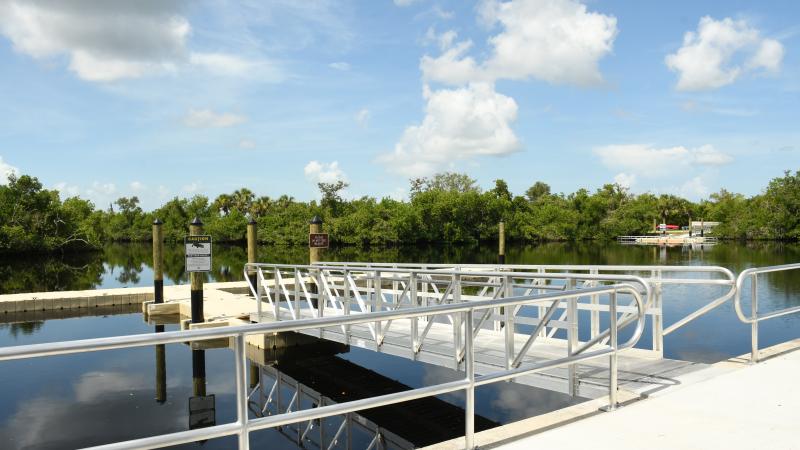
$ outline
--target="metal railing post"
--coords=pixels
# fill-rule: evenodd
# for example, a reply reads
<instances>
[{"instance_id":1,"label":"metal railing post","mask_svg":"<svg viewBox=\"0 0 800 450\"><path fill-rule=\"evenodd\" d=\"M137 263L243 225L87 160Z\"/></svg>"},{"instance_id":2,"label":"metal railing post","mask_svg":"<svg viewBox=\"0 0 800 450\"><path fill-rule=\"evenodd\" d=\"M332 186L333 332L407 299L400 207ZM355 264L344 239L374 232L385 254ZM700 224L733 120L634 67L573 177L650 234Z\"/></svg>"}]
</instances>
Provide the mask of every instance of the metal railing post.
<instances>
[{"instance_id":1,"label":"metal railing post","mask_svg":"<svg viewBox=\"0 0 800 450\"><path fill-rule=\"evenodd\" d=\"M348 281L349 277L349 272L346 268L343 272L343 296L344 294L343 314L349 317L351 310L350 289ZM346 344L350 344L350 339L351 325L347 324L349 325L345 325L345 335Z\"/></svg>"},{"instance_id":2,"label":"metal railing post","mask_svg":"<svg viewBox=\"0 0 800 450\"><path fill-rule=\"evenodd\" d=\"M411 331L410 329L411 336L412 354L416 353L416 352L419 347L419 330L418 326L419 322L419 317L413 317L410 321ZM409 277L409 296L411 307L414 308L418 307L417 284L416 274L414 272L410 272Z\"/></svg>"},{"instance_id":3,"label":"metal railing post","mask_svg":"<svg viewBox=\"0 0 800 450\"><path fill-rule=\"evenodd\" d=\"M514 336L515 332L514 319L514 306L505 306L504 311L505 319L504 328L506 359L506 369L508 370L512 368L515 357L514 350ZM509 276L504 276L504 292L503 297L508 298L513 296L513 277Z\"/></svg>"},{"instance_id":4,"label":"metal railing post","mask_svg":"<svg viewBox=\"0 0 800 450\"><path fill-rule=\"evenodd\" d=\"M245 368L247 363L245 352L245 341L244 334L240 333L234 337L235 366L236 386L236 392L237 422L240 427L238 439L239 450L249 450L249 440L248 417L247 403L246 372Z\"/></svg>"},{"instance_id":5,"label":"metal railing post","mask_svg":"<svg viewBox=\"0 0 800 450\"><path fill-rule=\"evenodd\" d=\"M465 317L465 324L464 328L465 332L465 369L466 375L469 385L466 389L465 396L465 449L470 450L474 448L474 420L475 398L475 380L474 357L473 310L464 311Z\"/></svg>"},{"instance_id":6,"label":"metal railing post","mask_svg":"<svg viewBox=\"0 0 800 450\"><path fill-rule=\"evenodd\" d=\"M751 277L752 280L751 285L751 311L753 320L751 324L751 363L756 364L759 359L758 327L758 304L757 281L757 274L752 274Z\"/></svg>"},{"instance_id":7,"label":"metal railing post","mask_svg":"<svg viewBox=\"0 0 800 450\"><path fill-rule=\"evenodd\" d=\"M567 320L568 324L567 333L567 350L568 356L573 356L578 346L578 309L577 307L578 297L570 297L567 301ZM568 380L569 386L568 391L571 396L577 395L577 364L570 364L568 367ZM566 280L566 290L571 291L575 289L575 281L572 277Z\"/></svg>"},{"instance_id":8,"label":"metal railing post","mask_svg":"<svg viewBox=\"0 0 800 450\"><path fill-rule=\"evenodd\" d=\"M276 321L280 321L280 315L281 311L280 302L280 287L279 283L280 275L279 270L281 270L277 267L275 268L274 283L274 302Z\"/></svg>"},{"instance_id":9,"label":"metal railing post","mask_svg":"<svg viewBox=\"0 0 800 450\"><path fill-rule=\"evenodd\" d=\"M384 303L381 288L382 282L379 270L377 268L373 273L373 291L375 306L372 311L383 312ZM382 344L384 337L383 329L381 321L375 321L376 340L376 344L379 348Z\"/></svg>"},{"instance_id":10,"label":"metal railing post","mask_svg":"<svg viewBox=\"0 0 800 450\"><path fill-rule=\"evenodd\" d=\"M590 314L590 338L594 338L599 334L600 326L600 317L599 304L599 296L595 294L591 296L591 304L593 308ZM598 269L594 268L588 272L592 275L598 275ZM592 288L598 284L595 280L591 282Z\"/></svg>"},{"instance_id":11,"label":"metal railing post","mask_svg":"<svg viewBox=\"0 0 800 450\"><path fill-rule=\"evenodd\" d=\"M300 290L301 275L298 268L294 268L294 283L293 296L294 308L296 312L298 318L302 318L300 311L301 311ZM287 299L287 303L293 300Z\"/></svg>"},{"instance_id":12,"label":"metal railing post","mask_svg":"<svg viewBox=\"0 0 800 450\"><path fill-rule=\"evenodd\" d=\"M462 319L461 314L454 314L453 317L454 354L456 369L460 362L460 357L462 349L462 344L461 329ZM453 304L461 303L461 274L453 275L451 283L453 284L452 292Z\"/></svg>"},{"instance_id":13,"label":"metal railing post","mask_svg":"<svg viewBox=\"0 0 800 450\"><path fill-rule=\"evenodd\" d=\"M262 276L263 274L261 269L259 266L256 273L256 296L255 296L257 304L258 321L261 322L262 320L262 302L261 298L262 282Z\"/></svg>"},{"instance_id":14,"label":"metal railing post","mask_svg":"<svg viewBox=\"0 0 800 450\"><path fill-rule=\"evenodd\" d=\"M618 392L618 340L617 317L617 296L616 292L609 293L609 310L610 316L609 321L610 339L609 346L613 350L609 357L609 404L606 410L611 411L617 408L618 402L617 398Z\"/></svg>"},{"instance_id":15,"label":"metal railing post","mask_svg":"<svg viewBox=\"0 0 800 450\"><path fill-rule=\"evenodd\" d=\"M663 285L661 282L663 275L662 270L657 270L654 275L658 281L656 284L654 291L653 307L656 311L653 316L653 350L659 352L663 352Z\"/></svg>"}]
</instances>

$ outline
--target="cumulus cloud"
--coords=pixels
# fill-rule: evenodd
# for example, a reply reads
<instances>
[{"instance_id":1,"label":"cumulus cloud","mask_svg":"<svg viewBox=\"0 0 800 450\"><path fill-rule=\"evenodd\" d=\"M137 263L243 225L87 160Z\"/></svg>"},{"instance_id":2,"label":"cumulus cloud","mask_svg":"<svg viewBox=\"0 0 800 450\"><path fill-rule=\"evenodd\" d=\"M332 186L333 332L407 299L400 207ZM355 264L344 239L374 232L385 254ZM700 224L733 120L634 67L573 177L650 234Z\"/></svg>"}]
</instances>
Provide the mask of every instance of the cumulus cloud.
<instances>
[{"instance_id":1,"label":"cumulus cloud","mask_svg":"<svg viewBox=\"0 0 800 450\"><path fill-rule=\"evenodd\" d=\"M132 181L129 186L132 191L136 192L140 192L146 190L146 186L142 183L139 181Z\"/></svg>"},{"instance_id":2,"label":"cumulus cloud","mask_svg":"<svg viewBox=\"0 0 800 450\"><path fill-rule=\"evenodd\" d=\"M635 176L654 177L663 177L694 165L699 166L720 166L732 162L732 157L717 150L712 145L706 145L696 148L688 148L681 146L661 148L640 144L630 144L626 145L611 145L595 148L594 153L600 157L602 163L608 168L625 171L622 175L629 177Z\"/></svg>"},{"instance_id":3,"label":"cumulus cloud","mask_svg":"<svg viewBox=\"0 0 800 450\"><path fill-rule=\"evenodd\" d=\"M78 186L70 185L65 182L60 182L55 185L55 189L58 190L62 197L74 197L80 195L80 189Z\"/></svg>"},{"instance_id":4,"label":"cumulus cloud","mask_svg":"<svg viewBox=\"0 0 800 450\"><path fill-rule=\"evenodd\" d=\"M427 100L426 114L421 124L407 127L393 151L379 157L379 161L385 164L392 170L408 176L421 176L428 175L456 161L483 155L506 155L518 150L520 143L510 126L517 118L517 103L511 98L495 92L493 86L487 83L473 83L464 88L426 91L425 95Z\"/></svg>"},{"instance_id":5,"label":"cumulus cloud","mask_svg":"<svg viewBox=\"0 0 800 450\"><path fill-rule=\"evenodd\" d=\"M246 117L230 113L217 113L209 109L190 109L183 121L186 126L196 128L221 128L234 126L242 123L246 121Z\"/></svg>"},{"instance_id":6,"label":"cumulus cloud","mask_svg":"<svg viewBox=\"0 0 800 450\"><path fill-rule=\"evenodd\" d=\"M357 124L362 127L366 127L371 117L371 113L368 108L363 108L355 114L354 118Z\"/></svg>"},{"instance_id":7,"label":"cumulus cloud","mask_svg":"<svg viewBox=\"0 0 800 450\"><path fill-rule=\"evenodd\" d=\"M330 163L326 163L312 160L304 168L304 173L307 179L316 183L334 183L338 181L347 181L346 175L339 167L338 161L334 161Z\"/></svg>"},{"instance_id":8,"label":"cumulus cloud","mask_svg":"<svg viewBox=\"0 0 800 450\"><path fill-rule=\"evenodd\" d=\"M6 184L9 177L13 175L18 177L19 173L19 169L5 162L0 155L0 185Z\"/></svg>"},{"instance_id":9,"label":"cumulus cloud","mask_svg":"<svg viewBox=\"0 0 800 450\"><path fill-rule=\"evenodd\" d=\"M186 57L186 41L191 29L189 22L181 14L181 2L177 0L126 2L91 1L65 2L15 0L0 0L0 31L11 40L16 51L37 59L57 57L64 55L69 59L69 69L83 79L93 81L111 81L123 78L135 78L152 73L173 70L176 63Z\"/></svg>"},{"instance_id":10,"label":"cumulus cloud","mask_svg":"<svg viewBox=\"0 0 800 450\"><path fill-rule=\"evenodd\" d=\"M225 53L212 53L193 52L189 58L189 62L193 65L203 69L214 75L241 78L267 82L276 82L281 81L286 77L277 65L263 59L251 58Z\"/></svg>"},{"instance_id":11,"label":"cumulus cloud","mask_svg":"<svg viewBox=\"0 0 800 450\"><path fill-rule=\"evenodd\" d=\"M776 40L762 37L760 31L749 25L746 20L735 20L728 18L719 21L707 16L700 19L697 30L685 33L682 47L675 53L666 56L665 61L668 67L679 74L676 89L687 91L711 89L718 88L732 83L744 73L761 70L772 72L778 71L782 62L784 51L782 44Z\"/></svg>"},{"instance_id":12,"label":"cumulus cloud","mask_svg":"<svg viewBox=\"0 0 800 450\"><path fill-rule=\"evenodd\" d=\"M393 0L393 1L396 6L405 7L417 2L421 0Z\"/></svg>"},{"instance_id":13,"label":"cumulus cloud","mask_svg":"<svg viewBox=\"0 0 800 450\"><path fill-rule=\"evenodd\" d=\"M620 186L626 188L630 188L634 186L636 182L636 176L631 174L623 173L618 173L614 178L614 182Z\"/></svg>"},{"instance_id":14,"label":"cumulus cloud","mask_svg":"<svg viewBox=\"0 0 800 450\"><path fill-rule=\"evenodd\" d=\"M329 67L333 69L342 71L346 71L350 70L351 66L349 63L345 62L334 62L329 64Z\"/></svg>"},{"instance_id":15,"label":"cumulus cloud","mask_svg":"<svg viewBox=\"0 0 800 450\"><path fill-rule=\"evenodd\" d=\"M263 81L276 82L285 79L278 65L260 58L250 58L224 53L190 52L187 44L193 28L182 14L186 2L182 0L144 0L136 2L92 0L67 1L31 0L0 0L0 33L12 41L15 51L40 60L55 60L65 58L68 68L84 81L107 82L175 72L184 69L200 68L214 75L244 77Z\"/></svg>"},{"instance_id":16,"label":"cumulus cloud","mask_svg":"<svg viewBox=\"0 0 800 450\"><path fill-rule=\"evenodd\" d=\"M241 139L239 143L239 148L246 149L252 149L256 148L256 142L250 139Z\"/></svg>"},{"instance_id":17,"label":"cumulus cloud","mask_svg":"<svg viewBox=\"0 0 800 450\"><path fill-rule=\"evenodd\" d=\"M617 32L616 17L588 11L585 5L575 0L514 0L510 1L484 0L479 7L482 20L489 27L500 25L503 30L490 38L491 51L487 59L479 64L465 53L473 46L471 40L449 46L440 57L423 56L421 66L425 79L454 85L462 84L466 81L508 79L523 80L533 78L556 84L594 85L602 82L603 78L598 67L599 60L611 52Z\"/></svg>"}]
</instances>

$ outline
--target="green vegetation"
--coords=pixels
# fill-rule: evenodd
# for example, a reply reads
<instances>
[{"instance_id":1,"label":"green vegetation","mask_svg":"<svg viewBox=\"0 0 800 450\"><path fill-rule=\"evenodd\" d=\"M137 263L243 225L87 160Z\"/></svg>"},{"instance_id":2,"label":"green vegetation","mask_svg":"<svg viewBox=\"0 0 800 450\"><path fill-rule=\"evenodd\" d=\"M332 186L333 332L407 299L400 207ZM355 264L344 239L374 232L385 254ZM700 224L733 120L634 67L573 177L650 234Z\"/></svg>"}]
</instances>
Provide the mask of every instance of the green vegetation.
<instances>
[{"instance_id":1,"label":"green vegetation","mask_svg":"<svg viewBox=\"0 0 800 450\"><path fill-rule=\"evenodd\" d=\"M204 221L206 231L219 242L242 241L245 237L247 215L258 219L259 239L262 243L282 245L306 244L309 217L321 215L334 244L363 246L432 243L472 243L496 239L498 221L505 220L508 239L519 242L570 241L613 238L619 235L643 234L652 230L655 222L683 224L700 219L723 222L714 232L720 238L790 240L800 240L800 172L787 172L781 177L773 179L761 194L749 198L723 190L700 202L694 202L671 195L632 194L618 185L608 184L592 193L585 189L569 194L553 194L547 183L535 182L522 196L512 194L504 180L496 180L493 189L483 191L465 174L448 173L412 180L408 201L367 197L345 201L341 194L347 183L320 183L321 201L301 202L285 195L278 198L258 197L250 190L243 188L210 201L207 197L174 198L152 212L142 211L137 197L121 197L107 210L97 210L91 202L75 197L62 200L57 191L44 189L38 179L28 176L12 177L6 185L0 186L0 253L35 252L97 248L105 243L150 240L152 220L158 216L164 223L164 233L167 241L180 241L186 233L187 225L195 215Z\"/></svg>"}]
</instances>

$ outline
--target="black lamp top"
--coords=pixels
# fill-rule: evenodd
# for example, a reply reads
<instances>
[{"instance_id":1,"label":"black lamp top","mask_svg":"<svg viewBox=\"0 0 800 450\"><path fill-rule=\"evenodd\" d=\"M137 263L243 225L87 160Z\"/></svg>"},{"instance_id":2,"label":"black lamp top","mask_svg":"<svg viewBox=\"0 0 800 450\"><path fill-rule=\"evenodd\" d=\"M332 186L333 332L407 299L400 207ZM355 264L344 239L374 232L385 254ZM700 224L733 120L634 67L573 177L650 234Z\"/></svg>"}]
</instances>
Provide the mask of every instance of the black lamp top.
<instances>
[{"instance_id":1,"label":"black lamp top","mask_svg":"<svg viewBox=\"0 0 800 450\"><path fill-rule=\"evenodd\" d=\"M323 224L323 222L321 218L317 215L315 215L309 222L309 224Z\"/></svg>"},{"instance_id":2,"label":"black lamp top","mask_svg":"<svg viewBox=\"0 0 800 450\"><path fill-rule=\"evenodd\" d=\"M153 220L153 225L162 225L163 223L159 218L155 218L154 222Z\"/></svg>"},{"instance_id":3,"label":"black lamp top","mask_svg":"<svg viewBox=\"0 0 800 450\"><path fill-rule=\"evenodd\" d=\"M202 226L203 224L203 223L200 218L196 216L190 224L191 225L198 226Z\"/></svg>"},{"instance_id":4,"label":"black lamp top","mask_svg":"<svg viewBox=\"0 0 800 450\"><path fill-rule=\"evenodd\" d=\"M248 224L252 225L256 225L257 223L257 222L255 218L256 217L250 216L248 223Z\"/></svg>"}]
</instances>

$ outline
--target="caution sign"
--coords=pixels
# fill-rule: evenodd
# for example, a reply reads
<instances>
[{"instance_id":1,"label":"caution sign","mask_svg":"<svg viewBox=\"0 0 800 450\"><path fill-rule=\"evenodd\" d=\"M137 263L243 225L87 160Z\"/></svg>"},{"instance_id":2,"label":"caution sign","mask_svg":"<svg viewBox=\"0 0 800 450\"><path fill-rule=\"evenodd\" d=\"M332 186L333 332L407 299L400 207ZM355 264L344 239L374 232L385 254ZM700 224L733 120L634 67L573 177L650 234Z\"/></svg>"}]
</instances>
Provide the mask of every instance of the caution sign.
<instances>
[{"instance_id":1,"label":"caution sign","mask_svg":"<svg viewBox=\"0 0 800 450\"><path fill-rule=\"evenodd\" d=\"M189 429L194 429L213 426L216 425L215 414L215 395L191 397L189 397Z\"/></svg>"},{"instance_id":2,"label":"caution sign","mask_svg":"<svg viewBox=\"0 0 800 450\"><path fill-rule=\"evenodd\" d=\"M210 272L212 265L212 238L208 235L193 235L185 237L185 262L187 272Z\"/></svg>"},{"instance_id":3,"label":"caution sign","mask_svg":"<svg viewBox=\"0 0 800 450\"><path fill-rule=\"evenodd\" d=\"M329 235L326 233L309 233L309 248L329 248Z\"/></svg>"}]
</instances>

